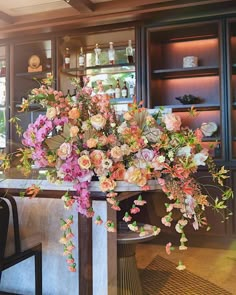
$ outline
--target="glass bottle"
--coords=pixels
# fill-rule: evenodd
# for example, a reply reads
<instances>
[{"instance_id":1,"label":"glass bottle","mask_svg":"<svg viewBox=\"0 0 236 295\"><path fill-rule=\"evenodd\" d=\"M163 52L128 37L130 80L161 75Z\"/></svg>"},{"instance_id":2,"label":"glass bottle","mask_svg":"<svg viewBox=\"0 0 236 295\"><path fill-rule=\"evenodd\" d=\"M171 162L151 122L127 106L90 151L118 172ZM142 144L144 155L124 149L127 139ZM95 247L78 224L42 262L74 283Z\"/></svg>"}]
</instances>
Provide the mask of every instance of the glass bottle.
<instances>
[{"instance_id":1,"label":"glass bottle","mask_svg":"<svg viewBox=\"0 0 236 295\"><path fill-rule=\"evenodd\" d=\"M122 98L128 98L128 89L126 83L126 81L124 81L124 84L122 88L121 94Z\"/></svg>"},{"instance_id":2,"label":"glass bottle","mask_svg":"<svg viewBox=\"0 0 236 295\"><path fill-rule=\"evenodd\" d=\"M111 99L115 97L115 90L114 90L112 85L109 85L109 89L106 91L106 95L107 93L110 99Z\"/></svg>"},{"instance_id":3,"label":"glass bottle","mask_svg":"<svg viewBox=\"0 0 236 295\"><path fill-rule=\"evenodd\" d=\"M101 53L101 49L100 49L98 44L96 44L95 47L94 51L95 53L95 65L100 65L101 64L100 61L99 57Z\"/></svg>"},{"instance_id":4,"label":"glass bottle","mask_svg":"<svg viewBox=\"0 0 236 295\"><path fill-rule=\"evenodd\" d=\"M119 79L117 79L117 81L115 89L115 98L120 98L121 96L121 89Z\"/></svg>"},{"instance_id":5,"label":"glass bottle","mask_svg":"<svg viewBox=\"0 0 236 295\"><path fill-rule=\"evenodd\" d=\"M131 75L131 77L129 81L129 94L131 98L135 95L135 82L134 75Z\"/></svg>"},{"instance_id":6,"label":"glass bottle","mask_svg":"<svg viewBox=\"0 0 236 295\"><path fill-rule=\"evenodd\" d=\"M133 63L134 61L134 51L132 47L132 41L130 40L128 40L128 47L126 49L126 53L128 61L128 63Z\"/></svg>"},{"instance_id":7,"label":"glass bottle","mask_svg":"<svg viewBox=\"0 0 236 295\"><path fill-rule=\"evenodd\" d=\"M83 47L80 47L79 62L79 67L84 67L85 65L85 56L83 52Z\"/></svg>"},{"instance_id":8,"label":"glass bottle","mask_svg":"<svg viewBox=\"0 0 236 295\"><path fill-rule=\"evenodd\" d=\"M113 46L113 42L109 42L108 56L109 64L112 64L112 66L115 62L115 51Z\"/></svg>"},{"instance_id":9,"label":"glass bottle","mask_svg":"<svg viewBox=\"0 0 236 295\"><path fill-rule=\"evenodd\" d=\"M65 69L69 69L70 67L70 49L68 48L66 48L64 56L64 67Z\"/></svg>"}]
</instances>

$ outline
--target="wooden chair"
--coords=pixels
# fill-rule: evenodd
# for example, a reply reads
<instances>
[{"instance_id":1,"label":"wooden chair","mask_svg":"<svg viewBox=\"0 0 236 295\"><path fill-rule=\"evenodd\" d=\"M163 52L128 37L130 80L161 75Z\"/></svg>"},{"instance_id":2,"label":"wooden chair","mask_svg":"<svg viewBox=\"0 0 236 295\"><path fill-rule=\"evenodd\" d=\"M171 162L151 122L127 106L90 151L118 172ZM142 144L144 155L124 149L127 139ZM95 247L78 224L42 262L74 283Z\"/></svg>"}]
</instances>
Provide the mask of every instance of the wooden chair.
<instances>
[{"instance_id":1,"label":"wooden chair","mask_svg":"<svg viewBox=\"0 0 236 295\"><path fill-rule=\"evenodd\" d=\"M16 201L13 197L8 194L4 194L6 195L0 197L0 284L1 280L2 271L9 268L14 265L32 256L36 257L35 258L35 295L42 295L42 244L37 242L34 246L24 249L21 245L18 214ZM9 226L10 212L12 212L13 221L14 243L14 253L9 256L5 255L7 244L8 228ZM11 294L13 293L1 292L0 290L0 294Z\"/></svg>"}]
</instances>

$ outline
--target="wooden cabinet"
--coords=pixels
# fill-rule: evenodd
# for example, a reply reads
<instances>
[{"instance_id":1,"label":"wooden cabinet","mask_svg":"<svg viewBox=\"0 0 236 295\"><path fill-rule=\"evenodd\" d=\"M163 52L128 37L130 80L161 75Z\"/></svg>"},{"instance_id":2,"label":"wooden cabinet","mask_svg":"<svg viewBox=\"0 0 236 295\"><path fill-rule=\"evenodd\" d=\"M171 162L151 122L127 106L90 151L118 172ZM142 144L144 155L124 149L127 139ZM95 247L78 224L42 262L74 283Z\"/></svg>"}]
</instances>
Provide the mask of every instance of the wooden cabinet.
<instances>
[{"instance_id":1,"label":"wooden cabinet","mask_svg":"<svg viewBox=\"0 0 236 295\"><path fill-rule=\"evenodd\" d=\"M222 114L222 104L223 96L222 81L221 77L222 73L222 53L221 30L220 24L217 20L213 22L197 23L193 23L181 25L147 28L147 49L148 71L148 101L147 105L151 108L161 107L168 108L180 115L184 126L188 126L194 129L200 128L203 123L215 122L217 126L217 131L210 136L204 136L204 142L207 147L214 145L213 153L215 158L220 159L224 158L223 151L222 129L224 130L224 122ZM177 100L178 97L183 98L190 95L196 97L200 101L189 104L184 104ZM197 115L194 115L190 112L192 104L197 111ZM186 59L190 60L189 64Z\"/></svg>"}]
</instances>

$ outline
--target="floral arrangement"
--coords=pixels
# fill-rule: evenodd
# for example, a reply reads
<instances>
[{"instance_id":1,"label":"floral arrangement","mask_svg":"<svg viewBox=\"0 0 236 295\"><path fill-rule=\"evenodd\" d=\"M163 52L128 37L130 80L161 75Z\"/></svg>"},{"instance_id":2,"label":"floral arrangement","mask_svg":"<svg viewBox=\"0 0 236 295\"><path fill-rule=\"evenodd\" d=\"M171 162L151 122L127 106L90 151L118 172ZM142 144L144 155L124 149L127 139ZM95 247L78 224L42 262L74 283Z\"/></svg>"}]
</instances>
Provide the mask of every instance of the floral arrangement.
<instances>
[{"instance_id":1,"label":"floral arrangement","mask_svg":"<svg viewBox=\"0 0 236 295\"><path fill-rule=\"evenodd\" d=\"M160 185L162 190L166 195L166 215L162 217L161 221L164 226L170 227L173 222L172 214L177 209L180 213L180 218L175 222L175 229L180 235L180 250L185 250L187 240L184 229L188 223L196 229L207 225L205 214L205 207L212 207L218 211L227 209L226 203L228 199L232 197L232 191L223 185L223 180L227 178L227 171L223 168L217 169L207 149L202 146L202 139L203 135L200 129L194 131L186 127L182 127L180 117L172 113L164 115L159 111L153 116L139 103L135 101L129 106L129 110L121 116L116 114L106 95L97 95L91 96L92 90L87 85L88 80L84 79L85 87L80 87L76 78L71 82L78 88L76 97L65 96L61 91L54 90L51 86L52 76L41 84L39 88L33 89L27 100L22 103L20 111L26 111L32 102L37 103L47 109L45 115L39 115L35 122L30 124L23 134L22 142L24 147L17 150L16 154L20 161L19 168L26 174L31 172L32 164L39 168L48 167L47 178L50 182L72 181L75 193L67 191L62 197L66 209L76 206L78 212L89 218L96 214L91 207L89 185L93 177L97 177L102 192L106 193L107 200L114 210L120 210L120 205L116 198L117 194L116 189L117 182L121 180L139 186L141 190L149 190L149 180L155 180ZM76 267L72 252L74 248L73 235L70 225L74 222L71 215L67 220L61 220L62 237L60 241L64 246L64 253L67 257L68 266L70 271L75 271ZM209 196L203 189L202 185L196 180L195 175L198 170L199 166L207 166L209 172L216 184L222 187L220 197L215 198L213 203L209 201ZM123 220L128 223L130 230L137 231L143 236L146 232L145 228L139 228L133 216L140 211L140 207L146 203L140 195L133 205L129 212L125 213ZM96 224L105 224L108 231L116 231L113 220L103 221L100 216L96 215ZM26 190L25 194L32 197L38 193L40 188L34 185ZM9 168L11 155L6 155L2 160L2 167ZM19 121L16 117L10 120L16 124L17 132L21 133ZM161 229L154 225L152 229L153 235L157 235ZM172 244L168 242L166 249L168 255L172 248ZM180 262L178 269L185 269L184 265Z\"/></svg>"}]
</instances>

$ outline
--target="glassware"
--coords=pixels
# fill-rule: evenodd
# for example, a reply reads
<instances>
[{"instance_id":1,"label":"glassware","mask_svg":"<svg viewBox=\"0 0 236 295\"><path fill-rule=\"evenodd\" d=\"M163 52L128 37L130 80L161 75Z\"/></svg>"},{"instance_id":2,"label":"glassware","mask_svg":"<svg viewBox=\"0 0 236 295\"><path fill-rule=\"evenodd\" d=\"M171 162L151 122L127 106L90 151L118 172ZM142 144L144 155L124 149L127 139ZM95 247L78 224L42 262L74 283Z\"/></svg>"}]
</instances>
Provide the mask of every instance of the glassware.
<instances>
[{"instance_id":1,"label":"glassware","mask_svg":"<svg viewBox=\"0 0 236 295\"><path fill-rule=\"evenodd\" d=\"M109 42L109 46L108 53L109 64L113 64L112 65L115 63L115 51L113 46L113 42Z\"/></svg>"},{"instance_id":2,"label":"glassware","mask_svg":"<svg viewBox=\"0 0 236 295\"><path fill-rule=\"evenodd\" d=\"M84 67L85 65L85 56L83 52L83 47L80 47L79 62L79 67Z\"/></svg>"},{"instance_id":3,"label":"glassware","mask_svg":"<svg viewBox=\"0 0 236 295\"><path fill-rule=\"evenodd\" d=\"M128 61L128 63L133 63L134 61L134 51L132 47L132 41L130 40L128 40L128 47L126 49L126 53Z\"/></svg>"},{"instance_id":4,"label":"glassware","mask_svg":"<svg viewBox=\"0 0 236 295\"><path fill-rule=\"evenodd\" d=\"M65 69L69 69L70 67L70 49L68 48L66 48L64 56L64 67Z\"/></svg>"},{"instance_id":5,"label":"glassware","mask_svg":"<svg viewBox=\"0 0 236 295\"><path fill-rule=\"evenodd\" d=\"M109 85L109 89L106 91L106 95L107 93L110 99L111 99L115 97L115 90L114 90L112 85Z\"/></svg>"},{"instance_id":6,"label":"glassware","mask_svg":"<svg viewBox=\"0 0 236 295\"><path fill-rule=\"evenodd\" d=\"M122 87L121 94L122 98L128 98L128 89L126 83L126 81L124 81L124 86Z\"/></svg>"},{"instance_id":7,"label":"glassware","mask_svg":"<svg viewBox=\"0 0 236 295\"><path fill-rule=\"evenodd\" d=\"M115 91L115 98L120 98L121 96L121 89L119 79L117 79L117 81Z\"/></svg>"},{"instance_id":8,"label":"glassware","mask_svg":"<svg viewBox=\"0 0 236 295\"><path fill-rule=\"evenodd\" d=\"M100 49L98 44L96 44L95 47L94 51L95 53L95 65L100 65L101 64L100 61L99 57L101 53L101 49Z\"/></svg>"}]
</instances>

